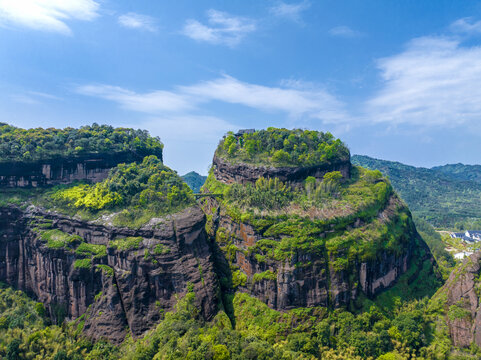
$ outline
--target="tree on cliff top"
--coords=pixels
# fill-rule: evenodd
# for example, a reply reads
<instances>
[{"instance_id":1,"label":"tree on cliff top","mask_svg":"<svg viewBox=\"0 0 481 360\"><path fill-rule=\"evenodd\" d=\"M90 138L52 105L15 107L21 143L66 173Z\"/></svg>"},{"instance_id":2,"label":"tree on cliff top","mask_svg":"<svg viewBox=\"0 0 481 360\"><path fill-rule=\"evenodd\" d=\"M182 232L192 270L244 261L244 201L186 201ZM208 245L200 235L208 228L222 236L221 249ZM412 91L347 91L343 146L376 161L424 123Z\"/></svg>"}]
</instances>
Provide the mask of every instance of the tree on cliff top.
<instances>
[{"instance_id":1,"label":"tree on cliff top","mask_svg":"<svg viewBox=\"0 0 481 360\"><path fill-rule=\"evenodd\" d=\"M271 128L264 130L260 130L253 133L245 133L241 135L237 135L230 133L221 141L217 149L216 154L221 157L226 159L231 162L243 162L258 165L291 166L311 166L336 163L336 162L349 161L350 156L349 149L340 139L336 139L331 133L297 129L292 130L284 129Z\"/></svg>"},{"instance_id":2,"label":"tree on cliff top","mask_svg":"<svg viewBox=\"0 0 481 360\"><path fill-rule=\"evenodd\" d=\"M128 128L115 128L111 126L94 124L90 126L83 126L78 129L68 127L64 129L47 128L23 129L0 123L0 162L17 161L23 161L27 162L51 159L68 156L80 156L84 154L133 152L142 157L149 155L154 155L162 159L163 144L158 137L151 137L147 131Z\"/></svg>"}]
</instances>

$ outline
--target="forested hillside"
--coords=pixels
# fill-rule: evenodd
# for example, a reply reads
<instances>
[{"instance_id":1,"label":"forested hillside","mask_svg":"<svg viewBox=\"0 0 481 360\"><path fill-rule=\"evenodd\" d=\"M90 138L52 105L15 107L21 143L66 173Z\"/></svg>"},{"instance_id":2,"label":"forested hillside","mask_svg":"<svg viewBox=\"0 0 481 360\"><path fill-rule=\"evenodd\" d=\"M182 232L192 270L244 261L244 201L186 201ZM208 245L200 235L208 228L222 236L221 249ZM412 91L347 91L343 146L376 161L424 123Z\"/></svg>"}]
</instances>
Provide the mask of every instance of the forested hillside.
<instances>
[{"instance_id":1,"label":"forested hillside","mask_svg":"<svg viewBox=\"0 0 481 360\"><path fill-rule=\"evenodd\" d=\"M367 156L353 155L352 163L371 169L378 169L389 178L394 188L407 203L414 214L436 227L445 228L456 228L460 229L472 227L477 227L481 225L481 183L480 166L452 165L437 167L431 169L414 167L397 162L375 159Z\"/></svg>"}]
</instances>

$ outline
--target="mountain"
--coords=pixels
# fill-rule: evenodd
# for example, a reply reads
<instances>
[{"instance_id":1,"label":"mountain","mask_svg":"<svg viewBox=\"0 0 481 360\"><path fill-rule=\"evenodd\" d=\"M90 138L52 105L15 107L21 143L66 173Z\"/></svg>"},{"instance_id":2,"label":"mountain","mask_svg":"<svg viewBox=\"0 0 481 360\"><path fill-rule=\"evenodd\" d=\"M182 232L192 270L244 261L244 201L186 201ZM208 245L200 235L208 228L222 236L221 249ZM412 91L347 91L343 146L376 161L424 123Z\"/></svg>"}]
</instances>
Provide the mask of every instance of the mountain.
<instances>
[{"instance_id":1,"label":"mountain","mask_svg":"<svg viewBox=\"0 0 481 360\"><path fill-rule=\"evenodd\" d=\"M474 181L481 184L481 165L466 165L459 163L457 164L449 164L441 166L437 166L432 168L431 169L444 174L458 180Z\"/></svg>"},{"instance_id":2,"label":"mountain","mask_svg":"<svg viewBox=\"0 0 481 360\"><path fill-rule=\"evenodd\" d=\"M353 155L351 163L371 169L377 169L387 176L404 201L408 204L411 211L416 215L437 227L451 228L455 227L462 228L470 227L481 221L481 189L480 172L481 166L457 165L447 165L430 169L410 166L398 162L375 159L367 156Z\"/></svg>"},{"instance_id":3,"label":"mountain","mask_svg":"<svg viewBox=\"0 0 481 360\"><path fill-rule=\"evenodd\" d=\"M194 171L192 171L188 173L180 177L182 177L182 178L193 191L195 193L199 193L201 188L205 182L207 178L207 176L203 176Z\"/></svg>"},{"instance_id":4,"label":"mountain","mask_svg":"<svg viewBox=\"0 0 481 360\"><path fill-rule=\"evenodd\" d=\"M84 129L21 129L5 126L5 147L0 136L0 150L7 154L10 166L0 167L0 358L13 359L309 359L443 359L477 352L475 346L457 342L442 326L446 326L445 304L434 295L442 285L436 259L443 259L436 235L424 222L418 231L408 208L381 172L352 165L348 147L329 133L271 128L228 135L219 142L201 197L197 199L182 178L162 163L162 144L145 131L94 126ZM434 250L433 256L423 236Z\"/></svg>"}]
</instances>

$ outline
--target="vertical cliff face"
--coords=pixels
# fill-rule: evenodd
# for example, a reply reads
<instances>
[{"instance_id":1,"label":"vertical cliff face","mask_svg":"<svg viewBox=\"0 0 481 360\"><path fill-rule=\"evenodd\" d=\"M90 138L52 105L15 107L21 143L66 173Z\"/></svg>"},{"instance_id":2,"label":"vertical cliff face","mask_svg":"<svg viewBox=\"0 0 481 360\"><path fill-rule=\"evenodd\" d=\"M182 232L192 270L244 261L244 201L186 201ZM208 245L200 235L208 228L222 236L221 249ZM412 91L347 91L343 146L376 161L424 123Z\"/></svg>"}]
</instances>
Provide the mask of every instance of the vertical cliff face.
<instances>
[{"instance_id":1,"label":"vertical cliff face","mask_svg":"<svg viewBox=\"0 0 481 360\"><path fill-rule=\"evenodd\" d=\"M261 177L275 177L284 182L296 183L304 181L306 177L311 176L320 179L328 172L339 171L345 179L350 177L351 164L348 160L335 162L336 163L314 166L304 166L300 167L290 166L279 167L269 166L255 165L244 163L230 163L221 157L215 155L213 161L213 169L216 179L227 184L238 183L252 183Z\"/></svg>"},{"instance_id":2,"label":"vertical cliff face","mask_svg":"<svg viewBox=\"0 0 481 360\"><path fill-rule=\"evenodd\" d=\"M67 184L77 180L84 180L94 182L98 182L106 179L111 168L121 163L127 163L141 160L141 156L131 152L125 152L114 154L99 154L80 156L70 158L66 157L54 160L50 160L31 162L0 162L0 187L37 187L47 185Z\"/></svg>"},{"instance_id":3,"label":"vertical cliff face","mask_svg":"<svg viewBox=\"0 0 481 360\"><path fill-rule=\"evenodd\" d=\"M190 290L195 291L197 303L206 318L213 317L217 308L216 294L217 286L209 245L204 228L205 216L199 208L194 206L174 215L159 219L154 219L147 225L138 230L122 229L79 221L58 215L46 213L32 207L25 212L14 207L0 208L2 239L0 243L0 280L25 290L46 305L51 316L58 319L65 316L72 319L82 317L86 333L95 339L104 337L119 343L129 331L134 337L139 336L158 322L161 318L161 311L171 309L180 297Z\"/></svg>"},{"instance_id":4,"label":"vertical cliff face","mask_svg":"<svg viewBox=\"0 0 481 360\"><path fill-rule=\"evenodd\" d=\"M399 240L402 248L397 251L386 249L378 249L372 258L363 260L360 256L353 259L348 247L335 253L329 251L326 245L320 245L317 250L298 248L285 257L278 255L269 256L269 251L264 248L269 242L282 243L287 235L274 235L267 229L257 228L251 224L232 218L216 200L211 199L204 204L207 213L212 212L212 231L218 245L217 259L225 273L220 276L238 278L239 289L257 297L272 308L280 310L298 307L310 307L314 306L337 307L352 305L362 292L369 298L373 298L379 293L395 284L399 277L406 272L411 265L418 266L412 262L414 247L422 247L423 257L415 261L433 260L429 250L417 233L412 221L407 221L403 229L403 238ZM393 195L385 208L377 215L387 223L395 220L404 206L397 197ZM357 218L346 227L363 232L370 226ZM329 237L333 230L326 230L312 235L321 240ZM352 259L347 267L338 266L339 259Z\"/></svg>"},{"instance_id":5,"label":"vertical cliff face","mask_svg":"<svg viewBox=\"0 0 481 360\"><path fill-rule=\"evenodd\" d=\"M481 294L481 252L478 251L464 260L462 265L452 272L444 287L435 295L443 301L446 314L446 321L448 325L450 336L455 346L467 348L473 343L481 347L481 310L479 309Z\"/></svg>"}]
</instances>

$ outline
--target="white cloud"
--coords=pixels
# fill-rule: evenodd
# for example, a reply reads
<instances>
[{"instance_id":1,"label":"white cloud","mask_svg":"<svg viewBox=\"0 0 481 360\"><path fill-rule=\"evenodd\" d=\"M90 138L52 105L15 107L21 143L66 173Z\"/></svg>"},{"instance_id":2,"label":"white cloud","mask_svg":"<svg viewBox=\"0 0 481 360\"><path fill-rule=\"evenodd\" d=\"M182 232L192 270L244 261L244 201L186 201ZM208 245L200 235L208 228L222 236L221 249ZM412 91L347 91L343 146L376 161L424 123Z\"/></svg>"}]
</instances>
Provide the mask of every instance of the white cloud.
<instances>
[{"instance_id":1,"label":"white cloud","mask_svg":"<svg viewBox=\"0 0 481 360\"><path fill-rule=\"evenodd\" d=\"M310 89L302 90L297 87L270 87L242 82L234 78L225 75L224 77L194 85L180 88L184 93L205 99L215 100L234 104L238 104L266 111L279 111L286 112L289 116L294 117L306 116L310 118L317 118L327 122L335 122L344 120L347 116L343 109L343 104L325 90L321 89Z\"/></svg>"},{"instance_id":2,"label":"white cloud","mask_svg":"<svg viewBox=\"0 0 481 360\"><path fill-rule=\"evenodd\" d=\"M329 34L333 36L339 37L350 38L360 37L363 34L358 31L354 30L347 26L338 26L329 30Z\"/></svg>"},{"instance_id":3,"label":"white cloud","mask_svg":"<svg viewBox=\"0 0 481 360\"><path fill-rule=\"evenodd\" d=\"M14 94L10 96L13 101L26 104L32 105L36 104L40 104L43 102L40 100L62 100L62 98L47 93L34 91L26 91L25 93L21 94Z\"/></svg>"},{"instance_id":4,"label":"white cloud","mask_svg":"<svg viewBox=\"0 0 481 360\"><path fill-rule=\"evenodd\" d=\"M450 28L453 32L470 34L481 33L481 21L473 22L471 18L461 18L451 24Z\"/></svg>"},{"instance_id":5,"label":"white cloud","mask_svg":"<svg viewBox=\"0 0 481 360\"><path fill-rule=\"evenodd\" d=\"M66 23L67 20L75 20L90 21L96 18L98 15L99 4L92 0L0 0L0 25L18 25L27 27L38 30L56 32L68 35L71 35L71 30Z\"/></svg>"},{"instance_id":6,"label":"white cloud","mask_svg":"<svg viewBox=\"0 0 481 360\"><path fill-rule=\"evenodd\" d=\"M192 101L183 95L168 91L159 90L145 93L137 93L120 87L101 84L87 85L78 87L76 91L81 94L96 97L113 101L119 104L126 109L147 113L182 112L192 108Z\"/></svg>"},{"instance_id":7,"label":"white cloud","mask_svg":"<svg viewBox=\"0 0 481 360\"><path fill-rule=\"evenodd\" d=\"M281 2L277 5L270 8L269 10L272 15L279 17L286 18L293 21L297 22L301 22L301 13L309 8L311 5L309 1L301 1L303 2L290 4Z\"/></svg>"},{"instance_id":8,"label":"white cloud","mask_svg":"<svg viewBox=\"0 0 481 360\"><path fill-rule=\"evenodd\" d=\"M452 126L478 123L481 116L481 46L464 47L458 39L443 37L421 37L411 41L402 53L377 61L384 82L381 91L367 103L367 113L373 122L388 122L394 125L404 123L425 126Z\"/></svg>"},{"instance_id":9,"label":"white cloud","mask_svg":"<svg viewBox=\"0 0 481 360\"><path fill-rule=\"evenodd\" d=\"M123 26L128 28L135 29L144 30L152 32L156 32L157 28L155 20L150 16L138 14L133 12L129 12L129 13L119 16L118 20L119 24Z\"/></svg>"},{"instance_id":10,"label":"white cloud","mask_svg":"<svg viewBox=\"0 0 481 360\"><path fill-rule=\"evenodd\" d=\"M233 16L227 13L211 9L207 12L208 22L209 25L205 25L196 20L192 19L187 20L182 32L185 35L197 41L201 41L216 44L224 44L230 46L236 46L247 34L256 30L256 26L254 21L248 18Z\"/></svg>"},{"instance_id":11,"label":"white cloud","mask_svg":"<svg viewBox=\"0 0 481 360\"><path fill-rule=\"evenodd\" d=\"M349 121L349 117L344 108L344 104L327 91L314 85L292 80L281 82L285 85L281 87L271 87L243 82L229 76L224 76L216 79L186 86L178 86L172 91L160 90L144 93L137 93L120 87L98 84L81 86L76 89L78 93L116 102L126 109L152 114L162 115L166 113L180 115L189 114L193 109L197 110L204 104L216 101L240 105L267 112L283 112L292 120L303 118L320 120L327 123L336 123Z\"/></svg>"}]
</instances>

